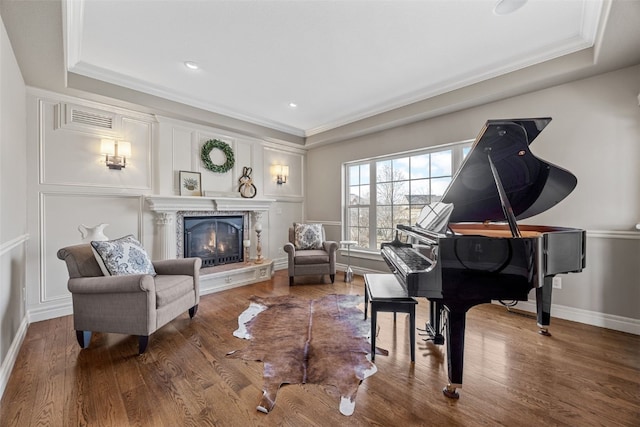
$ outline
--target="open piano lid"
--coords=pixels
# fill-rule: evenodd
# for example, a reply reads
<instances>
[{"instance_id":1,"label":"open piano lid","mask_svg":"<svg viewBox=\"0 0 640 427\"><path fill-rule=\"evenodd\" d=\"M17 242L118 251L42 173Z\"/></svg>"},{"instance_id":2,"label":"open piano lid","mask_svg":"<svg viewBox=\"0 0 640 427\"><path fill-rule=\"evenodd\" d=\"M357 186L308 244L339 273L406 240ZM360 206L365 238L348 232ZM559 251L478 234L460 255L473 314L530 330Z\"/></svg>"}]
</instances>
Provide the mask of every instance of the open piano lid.
<instances>
[{"instance_id":1,"label":"open piano lid","mask_svg":"<svg viewBox=\"0 0 640 427\"><path fill-rule=\"evenodd\" d=\"M488 157L490 155L516 219L525 219L550 209L570 194L577 184L577 179L571 172L537 158L529 149L529 145L550 122L552 118L530 118L532 119L489 120L480 133L460 168L456 173L440 201L453 204L454 208L449 219L452 222L471 222L502 221L506 220L496 182L492 173Z\"/></svg>"}]
</instances>

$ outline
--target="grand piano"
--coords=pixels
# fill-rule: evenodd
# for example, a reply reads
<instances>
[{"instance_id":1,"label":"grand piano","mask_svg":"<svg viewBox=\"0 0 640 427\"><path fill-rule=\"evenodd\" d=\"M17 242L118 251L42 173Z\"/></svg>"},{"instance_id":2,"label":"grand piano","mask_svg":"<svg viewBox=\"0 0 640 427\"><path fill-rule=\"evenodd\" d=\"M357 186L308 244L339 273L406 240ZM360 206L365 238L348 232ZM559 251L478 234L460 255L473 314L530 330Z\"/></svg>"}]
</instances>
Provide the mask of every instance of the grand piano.
<instances>
[{"instance_id":1,"label":"grand piano","mask_svg":"<svg viewBox=\"0 0 640 427\"><path fill-rule=\"evenodd\" d=\"M409 297L427 297L430 307L429 321L426 325L427 338L440 346L446 342L449 384L442 391L448 398L458 398L462 384L466 312L473 306L497 300L506 304L527 300L531 289L536 289L537 322L542 334L549 335L552 278L557 274L581 271L585 266L585 231L580 229L518 224L518 220L528 218L552 208L567 196L577 185L577 178L568 171L537 158L528 147L552 119L550 118L488 120L460 168L456 173L440 201L424 207L415 225L397 225L395 240L381 245L381 255Z\"/></svg>"}]
</instances>

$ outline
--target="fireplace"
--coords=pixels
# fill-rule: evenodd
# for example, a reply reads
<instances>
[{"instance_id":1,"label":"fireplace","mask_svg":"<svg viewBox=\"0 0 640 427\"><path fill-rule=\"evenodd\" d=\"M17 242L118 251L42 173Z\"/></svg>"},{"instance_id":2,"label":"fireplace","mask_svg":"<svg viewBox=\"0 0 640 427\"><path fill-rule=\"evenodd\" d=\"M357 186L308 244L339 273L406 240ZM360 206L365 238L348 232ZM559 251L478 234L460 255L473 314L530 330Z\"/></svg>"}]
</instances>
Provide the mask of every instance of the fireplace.
<instances>
[{"instance_id":1,"label":"fireplace","mask_svg":"<svg viewBox=\"0 0 640 427\"><path fill-rule=\"evenodd\" d=\"M184 216L183 221L183 239L184 257L200 257L202 261L202 268L243 261L243 249L244 215L226 215L224 216Z\"/></svg>"}]
</instances>

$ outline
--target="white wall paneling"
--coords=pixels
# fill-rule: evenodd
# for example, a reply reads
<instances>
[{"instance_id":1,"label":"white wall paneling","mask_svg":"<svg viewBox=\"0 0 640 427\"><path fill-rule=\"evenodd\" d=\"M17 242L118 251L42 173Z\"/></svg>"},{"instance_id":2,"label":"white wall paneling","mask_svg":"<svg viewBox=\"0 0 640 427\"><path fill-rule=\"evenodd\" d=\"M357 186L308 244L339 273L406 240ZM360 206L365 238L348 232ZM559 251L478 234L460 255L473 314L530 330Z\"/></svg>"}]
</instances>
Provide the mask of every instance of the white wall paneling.
<instances>
[{"instance_id":1,"label":"white wall paneling","mask_svg":"<svg viewBox=\"0 0 640 427\"><path fill-rule=\"evenodd\" d=\"M234 169L224 173L219 173L213 172L205 168L201 158L201 151L204 144L209 140L216 139L225 142L230 146L234 153L235 165L239 160L237 153L237 143L235 138L204 132L196 132L196 140L192 149L192 161L191 170L196 171L201 173L202 181L202 188L203 192L210 191L222 193L231 193L236 192L234 176ZM220 149L213 149L209 155L214 165L220 165L226 163L226 158Z\"/></svg>"},{"instance_id":2,"label":"white wall paneling","mask_svg":"<svg viewBox=\"0 0 640 427\"><path fill-rule=\"evenodd\" d=\"M67 104L58 100L38 98L39 183L45 185L90 186L108 188L126 188L144 190L150 190L152 186L152 169L151 158L153 117L148 115L128 115L82 106L74 105L76 109L84 108L94 114L98 111L114 120L117 126L107 129L99 125L65 126L58 126L60 113L55 112L67 110ZM115 138L131 142L132 152L125 169L113 170L106 167L104 157L100 151L100 143L103 138Z\"/></svg>"},{"instance_id":3,"label":"white wall paneling","mask_svg":"<svg viewBox=\"0 0 640 427\"><path fill-rule=\"evenodd\" d=\"M117 238L131 234L144 243L143 238L143 197L138 195L78 193L51 193L40 194L40 237L39 241L40 277L40 291L37 301L31 301L32 306L41 304L65 302L70 302L70 295L66 286L68 275L65 264L57 258L57 250L66 246L81 243L82 238L77 226L81 224L92 226L102 223L110 224L104 230L108 238Z\"/></svg>"},{"instance_id":4,"label":"white wall paneling","mask_svg":"<svg viewBox=\"0 0 640 427\"><path fill-rule=\"evenodd\" d=\"M275 197L280 199L291 198L303 199L304 195L304 161L305 157L304 153L298 150L294 151L268 147L264 147L263 170L263 183L265 196L270 197ZM278 185L270 173L270 167L275 164L289 165L289 177L286 183Z\"/></svg>"},{"instance_id":5,"label":"white wall paneling","mask_svg":"<svg viewBox=\"0 0 640 427\"><path fill-rule=\"evenodd\" d=\"M261 145L263 141L209 127L174 119L159 116L159 136L158 149L159 153L158 176L159 185L153 193L163 195L180 195L178 177L181 170L201 173L203 191L216 197L239 196L239 185L238 180L242 174L244 166L252 168L251 176L258 190L257 197L262 197L261 168ZM233 168L225 173L218 173L207 170L204 166L201 159L201 151L204 144L210 139L216 139L227 143L233 150L235 162ZM220 150L215 149L209 154L213 164L223 164L226 160ZM170 184L166 181L170 178Z\"/></svg>"}]
</instances>

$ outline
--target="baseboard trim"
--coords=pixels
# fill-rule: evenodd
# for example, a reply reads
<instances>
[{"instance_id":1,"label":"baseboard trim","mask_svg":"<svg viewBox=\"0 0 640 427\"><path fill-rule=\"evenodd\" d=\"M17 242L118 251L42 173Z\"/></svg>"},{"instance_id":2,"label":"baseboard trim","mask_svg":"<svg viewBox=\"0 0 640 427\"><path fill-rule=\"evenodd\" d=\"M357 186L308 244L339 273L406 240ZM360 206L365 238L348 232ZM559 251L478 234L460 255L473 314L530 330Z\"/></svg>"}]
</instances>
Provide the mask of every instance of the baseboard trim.
<instances>
[{"instance_id":1,"label":"baseboard trim","mask_svg":"<svg viewBox=\"0 0 640 427\"><path fill-rule=\"evenodd\" d=\"M29 323L26 315L24 316L10 347L0 367L0 398L2 397L16 361L20 349L25 338Z\"/></svg>"},{"instance_id":2,"label":"baseboard trim","mask_svg":"<svg viewBox=\"0 0 640 427\"><path fill-rule=\"evenodd\" d=\"M552 304L551 309L551 313L552 319L550 329L553 327L553 317L590 325L638 335L640 335L640 319L636 319L596 312L559 305ZM519 301L515 308L532 313L536 313L536 303L534 299L529 301Z\"/></svg>"},{"instance_id":3,"label":"baseboard trim","mask_svg":"<svg viewBox=\"0 0 640 427\"><path fill-rule=\"evenodd\" d=\"M70 296L67 302L55 305L49 305L45 307L39 307L28 309L28 319L29 323L37 322L65 316L73 314L73 308L71 298Z\"/></svg>"}]
</instances>

